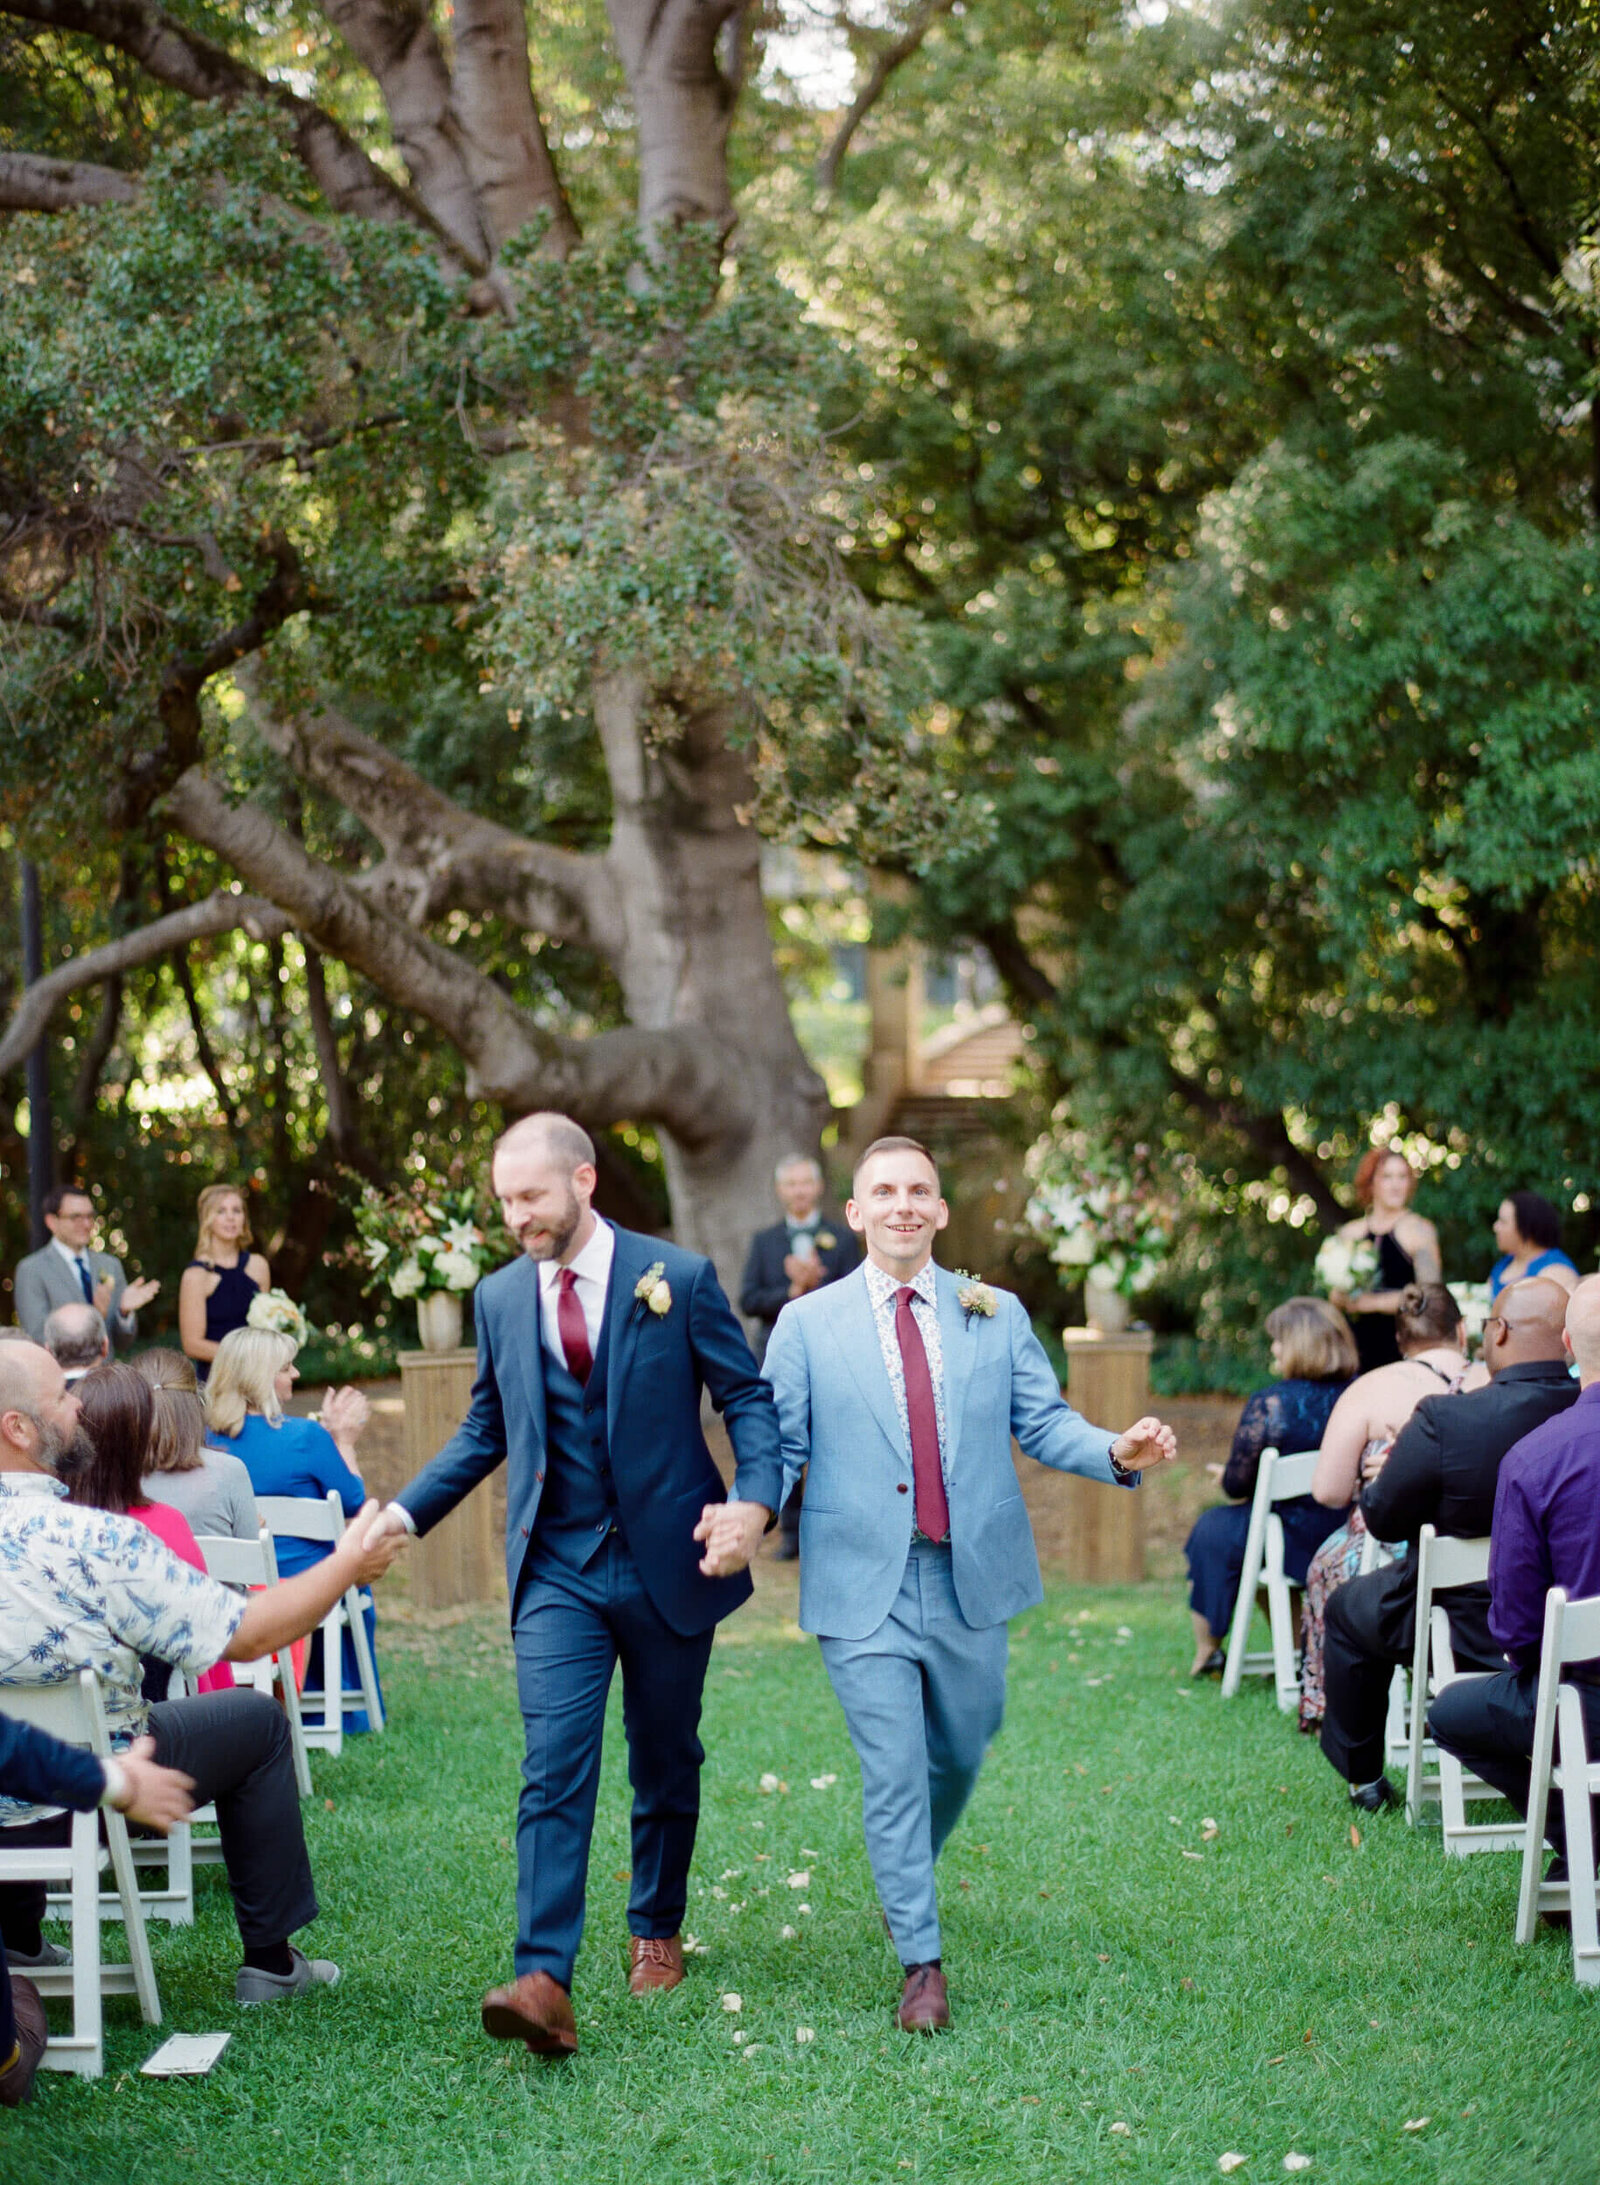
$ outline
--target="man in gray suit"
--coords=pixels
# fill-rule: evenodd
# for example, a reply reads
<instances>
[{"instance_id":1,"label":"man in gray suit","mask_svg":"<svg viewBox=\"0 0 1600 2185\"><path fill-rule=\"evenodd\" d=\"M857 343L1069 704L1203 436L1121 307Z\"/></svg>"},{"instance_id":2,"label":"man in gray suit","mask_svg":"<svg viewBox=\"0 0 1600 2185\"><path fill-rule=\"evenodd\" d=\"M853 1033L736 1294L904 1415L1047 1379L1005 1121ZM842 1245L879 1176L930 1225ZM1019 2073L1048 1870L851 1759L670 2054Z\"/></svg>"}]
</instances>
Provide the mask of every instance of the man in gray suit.
<instances>
[{"instance_id":1,"label":"man in gray suit","mask_svg":"<svg viewBox=\"0 0 1600 2185\"><path fill-rule=\"evenodd\" d=\"M72 1303L92 1304L102 1316L112 1347L129 1345L137 1338L137 1311L157 1295L161 1284L155 1280L128 1281L119 1259L90 1247L98 1219L91 1196L84 1188L69 1185L56 1187L46 1196L44 1218L52 1243L24 1258L16 1268L14 1297L17 1320L34 1342L43 1344L46 1319L57 1306Z\"/></svg>"},{"instance_id":2,"label":"man in gray suit","mask_svg":"<svg viewBox=\"0 0 1600 2185\"><path fill-rule=\"evenodd\" d=\"M949 1219L933 1157L912 1139L881 1138L858 1161L846 1219L867 1241L867 1261L845 1279L791 1303L778 1315L763 1365L777 1398L787 1485L810 1462L801 1538L800 1625L816 1635L861 1764L866 1843L883 1912L906 1977L897 2019L904 2031L932 2032L950 2023L934 1878L934 1862L966 1803L1004 1710L1008 1619L1042 1600L1041 1576L1011 1454L1012 1436L1039 1463L1126 1487L1177 1452L1172 1429L1147 1416L1119 1435L1090 1425L1069 1408L1018 1299L934 1266L933 1243ZM711 1515L708 1553L715 1567L738 1549L728 1506Z\"/></svg>"}]
</instances>

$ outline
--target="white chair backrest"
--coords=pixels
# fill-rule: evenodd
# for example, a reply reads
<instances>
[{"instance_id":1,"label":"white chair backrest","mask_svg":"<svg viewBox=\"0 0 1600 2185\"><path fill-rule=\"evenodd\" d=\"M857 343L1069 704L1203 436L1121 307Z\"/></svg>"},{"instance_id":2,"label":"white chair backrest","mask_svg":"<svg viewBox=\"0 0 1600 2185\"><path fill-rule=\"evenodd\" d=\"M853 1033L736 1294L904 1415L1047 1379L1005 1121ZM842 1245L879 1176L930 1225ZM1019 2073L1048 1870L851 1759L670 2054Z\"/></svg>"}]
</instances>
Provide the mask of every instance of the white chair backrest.
<instances>
[{"instance_id":1,"label":"white chair backrest","mask_svg":"<svg viewBox=\"0 0 1600 2185\"><path fill-rule=\"evenodd\" d=\"M263 1529L254 1540L242 1540L229 1536L197 1536L197 1543L209 1576L221 1583L238 1587L264 1587L277 1584L278 1577L271 1533Z\"/></svg>"},{"instance_id":2,"label":"white chair backrest","mask_svg":"<svg viewBox=\"0 0 1600 2185\"><path fill-rule=\"evenodd\" d=\"M1263 1465L1269 1453L1274 1460L1271 1466L1269 1500L1275 1503L1309 1494L1320 1453L1315 1450L1284 1455L1273 1452L1263 1452Z\"/></svg>"},{"instance_id":3,"label":"white chair backrest","mask_svg":"<svg viewBox=\"0 0 1600 2185\"><path fill-rule=\"evenodd\" d=\"M338 1542L347 1523L337 1492L330 1490L326 1498L321 1500L305 1497L257 1496L257 1506L263 1526L274 1536L322 1542Z\"/></svg>"},{"instance_id":4,"label":"white chair backrest","mask_svg":"<svg viewBox=\"0 0 1600 2185\"><path fill-rule=\"evenodd\" d=\"M74 1746L85 1747L104 1757L110 1749L97 1679L92 1669L84 1668L70 1681L48 1685L0 1685L0 1712Z\"/></svg>"},{"instance_id":5,"label":"white chair backrest","mask_svg":"<svg viewBox=\"0 0 1600 2185\"><path fill-rule=\"evenodd\" d=\"M1576 1662L1586 1662L1600 1657L1600 1597L1568 1601L1562 1588L1555 1588L1548 1594L1545 1655L1541 1668L1541 1680L1549 1669Z\"/></svg>"},{"instance_id":6,"label":"white chair backrest","mask_svg":"<svg viewBox=\"0 0 1600 2185\"><path fill-rule=\"evenodd\" d=\"M1424 1525L1419 1536L1419 1596L1425 1587L1432 1593L1488 1580L1490 1541L1488 1536L1465 1538L1439 1535L1432 1526Z\"/></svg>"}]
</instances>

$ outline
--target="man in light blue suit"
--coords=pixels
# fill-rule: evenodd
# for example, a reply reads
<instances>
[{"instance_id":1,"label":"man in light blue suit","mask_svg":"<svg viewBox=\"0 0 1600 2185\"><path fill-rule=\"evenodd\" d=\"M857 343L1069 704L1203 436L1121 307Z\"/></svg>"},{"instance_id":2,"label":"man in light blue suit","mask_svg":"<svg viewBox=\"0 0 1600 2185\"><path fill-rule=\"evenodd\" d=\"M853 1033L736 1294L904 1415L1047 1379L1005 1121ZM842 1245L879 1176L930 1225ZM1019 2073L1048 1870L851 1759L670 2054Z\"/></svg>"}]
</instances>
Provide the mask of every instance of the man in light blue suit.
<instances>
[{"instance_id":1,"label":"man in light blue suit","mask_svg":"<svg viewBox=\"0 0 1600 2185\"><path fill-rule=\"evenodd\" d=\"M1068 1407L1018 1299L933 1266L933 1241L949 1219L932 1156L912 1139L884 1138L869 1146L858 1163L846 1219L867 1241L867 1259L850 1277L788 1304L777 1319L763 1365L777 1400L787 1487L809 1461L801 1544L800 1625L816 1635L861 1764L866 1843L886 1921L906 1975L897 2019L906 2031L930 2032L950 2024L934 1878L936 1858L965 1805L1004 1710L1008 1620L1043 1598L1037 1558L1011 1455L1012 1435L1036 1461L1126 1488L1177 1451L1172 1429L1145 1417L1120 1435L1090 1425ZM746 1539L732 1509L711 1514L708 1552L718 1563Z\"/></svg>"}]
</instances>

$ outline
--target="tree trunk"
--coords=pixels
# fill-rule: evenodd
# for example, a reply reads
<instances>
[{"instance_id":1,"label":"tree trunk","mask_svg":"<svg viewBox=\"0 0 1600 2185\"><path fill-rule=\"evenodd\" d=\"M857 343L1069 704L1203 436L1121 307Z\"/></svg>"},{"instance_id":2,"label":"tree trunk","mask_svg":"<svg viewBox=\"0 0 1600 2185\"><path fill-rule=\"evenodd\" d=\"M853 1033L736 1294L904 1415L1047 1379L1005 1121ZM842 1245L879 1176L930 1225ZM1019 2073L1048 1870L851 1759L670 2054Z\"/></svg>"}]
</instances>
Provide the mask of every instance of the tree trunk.
<instances>
[{"instance_id":1,"label":"tree trunk","mask_svg":"<svg viewBox=\"0 0 1600 2185\"><path fill-rule=\"evenodd\" d=\"M754 799L747 766L727 740L725 715L714 707L686 713L682 737L667 746L648 742L641 729L647 694L642 677L622 669L596 679L595 712L612 787L615 820L607 860L624 929L613 961L633 1024L654 1028L701 1026L736 1059L747 1120L739 1131L716 1134L690 1148L663 1131L662 1143L678 1241L713 1258L726 1288L735 1292L751 1232L770 1214L774 1164L788 1152L816 1152L828 1107L826 1088L798 1045L776 964L760 881L760 839L737 814Z\"/></svg>"},{"instance_id":2,"label":"tree trunk","mask_svg":"<svg viewBox=\"0 0 1600 2185\"><path fill-rule=\"evenodd\" d=\"M723 25L734 12L736 0L608 0L608 11L628 79L634 107L639 175L639 219L646 232L687 222L711 222L725 231L732 228L734 216L726 164L726 143L736 92L717 64L717 44Z\"/></svg>"}]
</instances>

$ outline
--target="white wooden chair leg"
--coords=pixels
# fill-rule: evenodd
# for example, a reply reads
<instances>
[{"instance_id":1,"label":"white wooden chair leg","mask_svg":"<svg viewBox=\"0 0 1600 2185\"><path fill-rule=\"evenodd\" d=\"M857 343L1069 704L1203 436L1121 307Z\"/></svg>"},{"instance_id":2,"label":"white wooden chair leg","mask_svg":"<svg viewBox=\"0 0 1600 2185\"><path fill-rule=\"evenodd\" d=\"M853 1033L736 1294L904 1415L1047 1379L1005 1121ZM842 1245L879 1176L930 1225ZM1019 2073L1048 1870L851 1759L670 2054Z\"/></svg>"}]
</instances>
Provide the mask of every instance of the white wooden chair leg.
<instances>
[{"instance_id":1,"label":"white wooden chair leg","mask_svg":"<svg viewBox=\"0 0 1600 2185\"><path fill-rule=\"evenodd\" d=\"M136 1993L145 2024L161 2024L162 2014L145 1918L125 1822L121 1814L108 1810L105 1816L107 1845L123 1908L123 1921Z\"/></svg>"},{"instance_id":2,"label":"white wooden chair leg","mask_svg":"<svg viewBox=\"0 0 1600 2185\"><path fill-rule=\"evenodd\" d=\"M1421 1818L1424 1790L1423 1750L1429 1689L1428 1676L1431 1621L1424 1602L1419 1599L1410 1678L1410 1709L1406 1801L1406 1817L1409 1825L1417 1827Z\"/></svg>"},{"instance_id":3,"label":"white wooden chair leg","mask_svg":"<svg viewBox=\"0 0 1600 2185\"><path fill-rule=\"evenodd\" d=\"M72 1955L72 2047L80 2053L77 2059L67 2058L66 2068L80 2070L82 2075L96 2077L103 2075L103 2005L101 1985L102 1949L99 1898L99 1830L97 1813L74 1814L71 1941Z\"/></svg>"},{"instance_id":4,"label":"white wooden chair leg","mask_svg":"<svg viewBox=\"0 0 1600 2185\"><path fill-rule=\"evenodd\" d=\"M1580 1696L1575 1687L1564 1685L1559 1688L1558 1706L1562 1791L1567 1849L1569 1903L1574 1979L1581 1984L1600 1985L1600 1917L1597 1913L1595 1851L1586 1731Z\"/></svg>"},{"instance_id":5,"label":"white wooden chair leg","mask_svg":"<svg viewBox=\"0 0 1600 2185\"><path fill-rule=\"evenodd\" d=\"M1242 1683L1250 1628L1255 1609L1255 1598L1263 1566L1265 1532L1269 1507L1258 1482L1258 1490L1252 1505L1239 1590L1229 1637L1220 1694L1225 1700L1236 1696Z\"/></svg>"},{"instance_id":6,"label":"white wooden chair leg","mask_svg":"<svg viewBox=\"0 0 1600 2185\"><path fill-rule=\"evenodd\" d=\"M357 1661L361 1697L372 1731L382 1733L386 1727L375 1667L365 1621L363 1598L359 1589L353 1588L345 1595L345 1608ZM341 1712L354 1698L353 1694L341 1699Z\"/></svg>"},{"instance_id":7,"label":"white wooden chair leg","mask_svg":"<svg viewBox=\"0 0 1600 2185\"><path fill-rule=\"evenodd\" d=\"M1528 1945L1534 1938L1540 1904L1547 1814L1557 1714L1557 1685L1547 1669L1558 1653L1564 1595L1555 1588L1547 1598L1541 1652L1541 1665L1530 1766L1530 1792L1524 1835L1515 1940L1518 1945Z\"/></svg>"},{"instance_id":8,"label":"white wooden chair leg","mask_svg":"<svg viewBox=\"0 0 1600 2185\"><path fill-rule=\"evenodd\" d=\"M290 1731L294 1768L299 1795L303 1800L311 1795L312 1787L306 1739L292 1657L287 1649L276 1660L276 1669Z\"/></svg>"}]
</instances>

